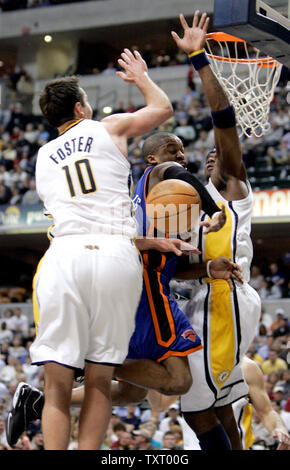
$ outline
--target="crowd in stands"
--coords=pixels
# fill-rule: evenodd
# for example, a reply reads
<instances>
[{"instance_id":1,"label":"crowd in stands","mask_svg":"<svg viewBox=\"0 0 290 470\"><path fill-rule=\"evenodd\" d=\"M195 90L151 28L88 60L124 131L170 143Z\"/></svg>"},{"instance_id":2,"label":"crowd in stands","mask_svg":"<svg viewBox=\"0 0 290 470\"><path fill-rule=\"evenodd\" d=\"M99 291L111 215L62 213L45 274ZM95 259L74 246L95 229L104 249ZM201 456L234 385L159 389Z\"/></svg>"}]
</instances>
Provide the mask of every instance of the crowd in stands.
<instances>
[{"instance_id":1,"label":"crowd in stands","mask_svg":"<svg viewBox=\"0 0 290 470\"><path fill-rule=\"evenodd\" d=\"M169 449L176 450L183 449L184 437L183 419L180 412L179 400L169 406L168 410L161 413L145 400L137 405L129 405L125 407L113 407L111 419L103 445L101 449L122 450L152 450ZM35 334L34 327L22 313L20 308L7 308L0 320L0 450L12 450L7 444L5 432L5 421L7 417L7 411L11 406L13 395L18 383L24 381L42 390L44 385L44 374L43 367L32 366L29 354L29 349ZM287 362L287 353L289 358L290 326L285 310L280 308L275 311L275 316L269 315L266 311L262 311L260 323L253 341L248 351L247 355L259 364L264 375L265 386L273 407L280 414L290 432L290 371ZM27 430L21 437L15 446L16 450L43 450L43 439L41 429L41 421L37 420L30 424ZM253 428L256 443L266 449L274 448L275 442L254 413ZM71 438L68 450L76 450L79 415L79 408L71 407Z\"/></svg>"},{"instance_id":2,"label":"crowd in stands","mask_svg":"<svg viewBox=\"0 0 290 470\"><path fill-rule=\"evenodd\" d=\"M38 148L56 135L55 131L47 126L40 116L33 116L24 112L21 103L13 103L6 109L0 109L0 204L34 204L39 202L35 187L34 177L36 160ZM241 137L241 141L244 160L253 189L274 188L281 187L288 188L290 184L290 130L289 107L287 100L288 93L286 82L282 82L276 90L271 106L269 121L272 128L262 137ZM180 137L183 142L189 171L196 174L203 182L205 157L214 144L214 138L210 111L203 94L196 91L196 85L191 66L188 70L188 81L186 89L178 101L173 103L174 111L174 116L159 127L156 131L172 132ZM129 158L131 165L134 182L136 182L143 172L146 165L141 153L142 143L147 136L133 138L129 143ZM134 103L119 103L111 113L134 112L137 108ZM21 70L10 78L17 88L20 80L28 78L26 72ZM95 110L95 117L100 118L100 110Z\"/></svg>"}]
</instances>

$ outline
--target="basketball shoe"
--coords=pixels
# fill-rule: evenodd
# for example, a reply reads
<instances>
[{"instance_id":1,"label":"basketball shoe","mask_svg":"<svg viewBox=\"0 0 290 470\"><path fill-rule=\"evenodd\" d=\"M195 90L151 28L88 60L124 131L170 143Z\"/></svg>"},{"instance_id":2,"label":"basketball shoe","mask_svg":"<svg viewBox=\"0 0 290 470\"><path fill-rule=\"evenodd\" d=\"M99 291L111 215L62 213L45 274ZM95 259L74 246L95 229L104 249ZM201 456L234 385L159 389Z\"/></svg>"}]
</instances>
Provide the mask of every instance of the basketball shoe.
<instances>
[{"instance_id":1,"label":"basketball shoe","mask_svg":"<svg viewBox=\"0 0 290 470\"><path fill-rule=\"evenodd\" d=\"M35 388L24 382L20 382L18 385L13 398L12 407L8 414L6 422L6 438L10 447L14 446L21 435L27 428L28 424L33 421L40 419L44 403L44 394Z\"/></svg>"}]
</instances>

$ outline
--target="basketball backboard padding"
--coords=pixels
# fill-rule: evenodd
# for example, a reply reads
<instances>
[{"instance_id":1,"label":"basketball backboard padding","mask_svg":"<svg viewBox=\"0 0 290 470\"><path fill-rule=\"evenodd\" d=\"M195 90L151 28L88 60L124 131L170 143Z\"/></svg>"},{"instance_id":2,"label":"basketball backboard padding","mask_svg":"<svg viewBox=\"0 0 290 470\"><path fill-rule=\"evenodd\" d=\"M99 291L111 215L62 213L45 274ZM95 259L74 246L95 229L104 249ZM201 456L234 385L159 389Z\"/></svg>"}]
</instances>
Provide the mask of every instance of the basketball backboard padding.
<instances>
[{"instance_id":1,"label":"basketball backboard padding","mask_svg":"<svg viewBox=\"0 0 290 470\"><path fill-rule=\"evenodd\" d=\"M214 0L214 9L213 24L216 29L241 38L259 49L265 54L274 58L286 66L290 68L290 37L289 24L289 20L275 12L260 0Z\"/></svg>"}]
</instances>

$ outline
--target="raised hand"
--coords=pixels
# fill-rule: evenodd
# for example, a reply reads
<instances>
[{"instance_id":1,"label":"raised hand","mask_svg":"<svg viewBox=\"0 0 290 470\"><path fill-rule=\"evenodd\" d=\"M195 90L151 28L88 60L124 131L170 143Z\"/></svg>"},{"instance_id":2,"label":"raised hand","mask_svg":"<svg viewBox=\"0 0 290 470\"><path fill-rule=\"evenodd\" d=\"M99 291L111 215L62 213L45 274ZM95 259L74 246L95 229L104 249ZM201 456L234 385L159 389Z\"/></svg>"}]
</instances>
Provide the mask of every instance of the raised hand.
<instances>
[{"instance_id":1,"label":"raised hand","mask_svg":"<svg viewBox=\"0 0 290 470\"><path fill-rule=\"evenodd\" d=\"M124 49L124 51L121 55L121 58L117 60L119 64L125 71L119 71L115 73L126 82L136 84L144 75L148 73L148 69L146 63L143 59L139 52L135 50L133 54L129 49Z\"/></svg>"},{"instance_id":2,"label":"raised hand","mask_svg":"<svg viewBox=\"0 0 290 470\"><path fill-rule=\"evenodd\" d=\"M207 229L203 232L206 234L212 232L216 232L220 230L225 224L226 220L225 206L223 205L222 204L221 211L216 213L214 217L210 220L206 221L200 223L200 226L203 226Z\"/></svg>"},{"instance_id":3,"label":"raised hand","mask_svg":"<svg viewBox=\"0 0 290 470\"><path fill-rule=\"evenodd\" d=\"M185 19L183 14L179 14L180 21L184 31L184 37L180 38L176 32L172 31L171 34L177 45L181 49L187 54L203 49L205 44L206 36L207 31L210 18L208 17L206 13L203 13L199 19L200 12L197 10L194 14L192 25L192 27L189 27Z\"/></svg>"}]
</instances>

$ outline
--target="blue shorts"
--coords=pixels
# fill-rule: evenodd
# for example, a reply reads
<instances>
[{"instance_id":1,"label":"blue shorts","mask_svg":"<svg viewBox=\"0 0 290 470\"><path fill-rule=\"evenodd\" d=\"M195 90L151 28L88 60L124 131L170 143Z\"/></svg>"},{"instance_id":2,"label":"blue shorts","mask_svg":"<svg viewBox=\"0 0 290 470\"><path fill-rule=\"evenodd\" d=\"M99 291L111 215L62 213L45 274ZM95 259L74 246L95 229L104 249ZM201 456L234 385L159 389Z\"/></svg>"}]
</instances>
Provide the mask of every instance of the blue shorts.
<instances>
[{"instance_id":1,"label":"blue shorts","mask_svg":"<svg viewBox=\"0 0 290 470\"><path fill-rule=\"evenodd\" d=\"M127 359L151 359L155 361L160 362L171 356L187 356L193 352L202 348L201 341L184 314L179 308L177 303L169 294L167 286L162 283L160 273L152 270L150 271L144 270L143 277L144 278L142 295L136 316L136 323L135 330L130 340L129 348Z\"/></svg>"}]
</instances>

